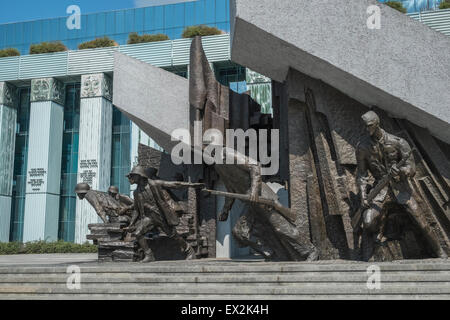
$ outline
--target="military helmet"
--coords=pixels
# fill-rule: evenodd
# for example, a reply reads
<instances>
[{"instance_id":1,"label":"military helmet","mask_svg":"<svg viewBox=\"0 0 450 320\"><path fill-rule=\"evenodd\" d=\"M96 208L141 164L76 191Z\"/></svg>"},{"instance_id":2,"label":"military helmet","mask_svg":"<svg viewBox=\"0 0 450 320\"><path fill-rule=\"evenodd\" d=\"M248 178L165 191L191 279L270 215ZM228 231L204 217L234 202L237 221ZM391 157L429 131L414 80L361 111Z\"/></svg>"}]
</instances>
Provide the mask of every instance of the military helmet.
<instances>
[{"instance_id":1,"label":"military helmet","mask_svg":"<svg viewBox=\"0 0 450 320\"><path fill-rule=\"evenodd\" d=\"M130 175L134 175L132 174L138 175L144 178L149 179L147 175L146 171L142 166L138 165L134 167L133 167L132 171L125 177L130 177Z\"/></svg>"},{"instance_id":2,"label":"military helmet","mask_svg":"<svg viewBox=\"0 0 450 320\"><path fill-rule=\"evenodd\" d=\"M90 190L90 186L86 183L81 183L77 184L75 189L75 193L79 194L82 193L86 193Z\"/></svg>"},{"instance_id":3,"label":"military helmet","mask_svg":"<svg viewBox=\"0 0 450 320\"><path fill-rule=\"evenodd\" d=\"M379 116L373 111L370 111L366 113L361 117L366 124L368 125L375 124L373 123L379 124L380 122Z\"/></svg>"},{"instance_id":4,"label":"military helmet","mask_svg":"<svg viewBox=\"0 0 450 320\"><path fill-rule=\"evenodd\" d=\"M119 192L118 188L115 186L110 186L108 190L109 193L113 193L118 194Z\"/></svg>"}]
</instances>

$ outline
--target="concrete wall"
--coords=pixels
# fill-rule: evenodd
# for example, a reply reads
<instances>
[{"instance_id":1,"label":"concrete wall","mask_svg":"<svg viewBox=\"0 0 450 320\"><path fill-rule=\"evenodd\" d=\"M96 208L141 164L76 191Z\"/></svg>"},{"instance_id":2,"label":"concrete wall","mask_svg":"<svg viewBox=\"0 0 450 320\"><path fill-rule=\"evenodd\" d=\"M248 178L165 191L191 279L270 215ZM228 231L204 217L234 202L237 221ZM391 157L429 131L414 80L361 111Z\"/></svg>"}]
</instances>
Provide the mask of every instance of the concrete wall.
<instances>
[{"instance_id":1,"label":"concrete wall","mask_svg":"<svg viewBox=\"0 0 450 320\"><path fill-rule=\"evenodd\" d=\"M401 13L373 0L335 0L321 1L299 0L232 0L232 60L253 70L280 82L284 81L290 67L310 76L321 80L367 106L376 105L399 118L405 118L418 125L428 129L437 137L450 143L450 60L448 56L450 49L450 38L429 28ZM367 22L369 15L366 11L370 5L377 5L381 10L381 29L368 29Z\"/></svg>"},{"instance_id":2,"label":"concrete wall","mask_svg":"<svg viewBox=\"0 0 450 320\"><path fill-rule=\"evenodd\" d=\"M171 148L178 143L171 142L171 133L176 129L182 128L189 129L189 92L188 80L169 72L129 57L119 53L115 53L113 104L119 108L125 115L137 125L160 146L166 151L170 153Z\"/></svg>"}]
</instances>

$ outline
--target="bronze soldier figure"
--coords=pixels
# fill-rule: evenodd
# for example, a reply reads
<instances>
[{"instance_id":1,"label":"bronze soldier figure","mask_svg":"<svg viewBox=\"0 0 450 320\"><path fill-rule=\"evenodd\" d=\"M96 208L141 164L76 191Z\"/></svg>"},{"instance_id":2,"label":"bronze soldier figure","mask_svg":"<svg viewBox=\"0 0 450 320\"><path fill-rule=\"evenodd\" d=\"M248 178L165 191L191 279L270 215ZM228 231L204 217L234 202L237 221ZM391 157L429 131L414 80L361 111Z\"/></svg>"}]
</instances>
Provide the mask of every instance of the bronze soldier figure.
<instances>
[{"instance_id":1,"label":"bronze soldier figure","mask_svg":"<svg viewBox=\"0 0 450 320\"><path fill-rule=\"evenodd\" d=\"M242 247L249 246L268 260L316 261L319 257L319 252L309 239L304 239L294 223L295 216L289 208L284 208L278 201L278 196L262 181L260 164L251 164L248 157L230 148L223 148L223 157L231 156L235 158L235 163L243 164L222 164L215 165L215 169L223 181L228 192L239 194L247 194L249 204L247 212L239 218L232 231L233 235ZM219 221L226 221L236 197L226 197L224 207L219 217ZM269 199L273 204L267 204Z\"/></svg>"},{"instance_id":2,"label":"bronze soldier figure","mask_svg":"<svg viewBox=\"0 0 450 320\"><path fill-rule=\"evenodd\" d=\"M134 202L132 198L127 195L119 193L119 189L115 186L111 186L108 190L108 194L117 201L118 201L121 207L119 214L119 215L123 215L127 213L132 211L134 208Z\"/></svg>"},{"instance_id":3,"label":"bronze soldier figure","mask_svg":"<svg viewBox=\"0 0 450 320\"><path fill-rule=\"evenodd\" d=\"M361 196L361 205L364 209L362 217L363 228L372 235L379 241L386 241L383 234L384 224L384 214L383 210L388 203L393 202L402 206L418 224L424 232L432 247L436 255L442 258L446 258L447 256L430 226L424 223L423 219L420 218L421 213L415 198L417 195L410 184L409 180L415 176L416 170L414 158L411 152L411 148L407 141L401 138L385 132L380 126L380 120L377 114L373 111L369 111L361 117L365 124L369 135L358 144L356 154L358 169L357 182ZM374 187L389 173L393 177L387 186L383 188L370 204L367 200L369 181L369 172L375 180ZM397 166L401 162L405 164L401 166Z\"/></svg>"},{"instance_id":4,"label":"bronze soldier figure","mask_svg":"<svg viewBox=\"0 0 450 320\"><path fill-rule=\"evenodd\" d=\"M145 234L155 229L161 230L169 237L178 241L186 254L186 259L193 259L195 254L193 249L177 232L175 226L179 224L179 219L175 210L163 189L168 188L200 187L204 184L193 184L181 182L170 182L158 180L154 180L149 177L143 167L136 165L128 176L131 185L137 184L137 188L134 192L134 202L135 212L131 219L130 225L128 229L137 240L139 244L144 251L145 257L141 262L150 262L155 260L153 253L145 238Z\"/></svg>"},{"instance_id":5,"label":"bronze soldier figure","mask_svg":"<svg viewBox=\"0 0 450 320\"><path fill-rule=\"evenodd\" d=\"M108 217L118 217L121 207L119 202L117 201L107 193L99 191L92 190L88 184L84 183L78 183L75 189L75 192L80 200L86 199L91 205L104 223L108 223Z\"/></svg>"}]
</instances>

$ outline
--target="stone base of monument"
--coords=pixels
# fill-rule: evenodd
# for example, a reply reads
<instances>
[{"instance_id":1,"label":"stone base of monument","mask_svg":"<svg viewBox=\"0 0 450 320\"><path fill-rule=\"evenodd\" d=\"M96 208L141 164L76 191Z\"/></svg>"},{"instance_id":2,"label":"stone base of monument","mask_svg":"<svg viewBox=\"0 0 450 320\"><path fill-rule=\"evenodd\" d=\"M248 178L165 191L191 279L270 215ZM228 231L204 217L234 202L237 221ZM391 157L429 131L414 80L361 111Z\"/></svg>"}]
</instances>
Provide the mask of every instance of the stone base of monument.
<instances>
[{"instance_id":1,"label":"stone base of monument","mask_svg":"<svg viewBox=\"0 0 450 320\"><path fill-rule=\"evenodd\" d=\"M88 240L92 240L94 244L98 246L98 262L136 262L144 259L144 253L139 247L135 238L132 238L123 231L124 223L101 223L99 224L90 224L88 227L91 232L87 237ZM160 234L149 234L147 241L157 261L182 260L186 259L186 253L182 250L179 242L166 236L163 232ZM183 231L180 226L177 230L178 233L184 235L185 240L195 249L199 246L195 234L190 234L188 230Z\"/></svg>"},{"instance_id":2,"label":"stone base of monument","mask_svg":"<svg viewBox=\"0 0 450 320\"><path fill-rule=\"evenodd\" d=\"M137 260L136 251L137 245L135 241L124 241L125 233L122 228L127 224L124 222L117 222L115 223L108 223L92 224L88 225L91 234L87 235L87 240L92 240L94 244L98 246L98 258L99 262L107 262L111 261L122 262L132 262Z\"/></svg>"}]
</instances>

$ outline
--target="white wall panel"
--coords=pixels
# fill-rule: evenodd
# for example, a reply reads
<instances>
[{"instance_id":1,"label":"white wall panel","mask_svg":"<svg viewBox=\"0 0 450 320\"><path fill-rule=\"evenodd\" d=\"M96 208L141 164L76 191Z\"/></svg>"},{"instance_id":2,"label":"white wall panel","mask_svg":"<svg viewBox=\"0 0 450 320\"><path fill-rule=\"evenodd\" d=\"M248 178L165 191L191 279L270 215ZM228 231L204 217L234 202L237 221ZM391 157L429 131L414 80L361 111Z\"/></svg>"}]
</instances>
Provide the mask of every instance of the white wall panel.
<instances>
[{"instance_id":1,"label":"white wall panel","mask_svg":"<svg viewBox=\"0 0 450 320\"><path fill-rule=\"evenodd\" d=\"M63 121L64 111L62 106L50 101L44 102L35 102L31 103L29 136L29 146L27 168L27 179L24 224L24 242L28 241L43 240L56 240L58 231L57 225L59 213L59 203L61 172L62 139L63 133Z\"/></svg>"},{"instance_id":2,"label":"white wall panel","mask_svg":"<svg viewBox=\"0 0 450 320\"><path fill-rule=\"evenodd\" d=\"M77 182L87 182L93 190L105 191L109 188L111 171L112 106L111 102L102 97L81 99L80 114L80 129L78 171ZM99 218L94 210L86 200L81 201L77 198L76 212L75 243L85 243L88 232L88 224L99 222Z\"/></svg>"}]
</instances>

